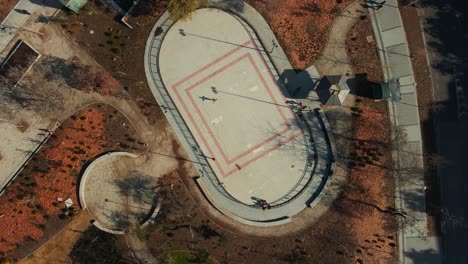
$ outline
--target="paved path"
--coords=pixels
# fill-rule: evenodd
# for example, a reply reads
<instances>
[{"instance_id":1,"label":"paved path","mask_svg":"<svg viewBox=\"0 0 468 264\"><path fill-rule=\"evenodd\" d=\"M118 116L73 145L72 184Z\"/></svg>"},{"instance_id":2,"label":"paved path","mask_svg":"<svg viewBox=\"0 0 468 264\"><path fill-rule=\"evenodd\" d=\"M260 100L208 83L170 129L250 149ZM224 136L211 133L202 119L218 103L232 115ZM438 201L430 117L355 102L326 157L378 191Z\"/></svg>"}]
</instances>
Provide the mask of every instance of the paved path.
<instances>
[{"instance_id":1,"label":"paved path","mask_svg":"<svg viewBox=\"0 0 468 264\"><path fill-rule=\"evenodd\" d=\"M348 5L332 23L327 43L321 55L319 56L314 64L318 71L322 75L336 75L353 74L350 64L350 61L347 54L348 53L346 43L348 33L363 13L366 13L366 9L362 7L362 0L357 0Z\"/></svg>"},{"instance_id":2,"label":"paved path","mask_svg":"<svg viewBox=\"0 0 468 264\"><path fill-rule=\"evenodd\" d=\"M157 101L168 109L167 114L168 120L184 146L187 152L195 167L200 173L201 178L197 181L211 202L226 214L241 222L253 225L271 226L284 223L289 221L289 217L298 213L308 205L312 205L319 200L318 195L327 183L330 167L334 165L330 164L330 153L334 146L331 142L331 135L324 134L328 125L323 115L310 112L307 116L314 119L310 121L311 131L317 143L318 159L312 179L307 186L300 188L300 192L294 194L294 200L290 200L285 204L279 204L270 210L263 211L257 207L251 207L233 198L220 184L219 180L213 172L206 158L202 158L204 154L198 152L199 146L181 116L161 80L158 66L159 60L159 49L165 35L173 23L165 13L157 22L150 36L155 36L149 39L147 45L145 69L150 87ZM269 56L257 38L257 34L245 24L247 31L251 32L251 36L267 65L281 87L281 81L269 57L274 57L281 52L273 53L280 48L275 48ZM287 65L279 60L279 65ZM264 222L274 220L276 222Z\"/></svg>"},{"instance_id":3,"label":"paved path","mask_svg":"<svg viewBox=\"0 0 468 264\"><path fill-rule=\"evenodd\" d=\"M376 10L375 3L368 1L374 31L376 35L379 53L384 71L385 81L396 79L400 81L400 91L392 91L392 100L389 101L390 117L393 123L393 127L401 129L407 133L407 138L399 147L400 151L394 153L401 178L405 178L404 171L408 169L412 169L416 166L422 167L422 147L418 105L415 83L406 37L396 0L388 0L382 9ZM424 176L422 172L418 174L412 174L411 183L404 184L397 180L396 206L406 212L408 221L404 222L399 236L400 250L400 260L404 263L440 263L440 259L432 255L440 252L438 238L427 236L427 227L424 188ZM428 252L426 256L431 259L424 259L424 252ZM420 258L414 259L419 254Z\"/></svg>"}]
</instances>

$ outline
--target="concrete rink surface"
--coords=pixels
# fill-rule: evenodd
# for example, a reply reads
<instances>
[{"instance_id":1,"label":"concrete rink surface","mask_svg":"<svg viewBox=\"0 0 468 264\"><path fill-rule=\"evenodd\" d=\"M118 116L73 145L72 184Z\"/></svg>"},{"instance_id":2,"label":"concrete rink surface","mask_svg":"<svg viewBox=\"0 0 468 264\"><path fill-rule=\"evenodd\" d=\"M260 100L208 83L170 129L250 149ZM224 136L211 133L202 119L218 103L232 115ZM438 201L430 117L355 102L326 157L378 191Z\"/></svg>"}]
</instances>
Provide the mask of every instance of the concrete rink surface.
<instances>
[{"instance_id":1,"label":"concrete rink surface","mask_svg":"<svg viewBox=\"0 0 468 264\"><path fill-rule=\"evenodd\" d=\"M308 140L304 133L305 128L287 103L287 99L275 80L253 40L237 19L228 13L215 9L200 9L193 14L190 20L176 22L168 32L161 47L159 64L163 81L170 95L223 186L233 196L244 203L253 204L257 198L264 199L271 203L287 194L297 183L303 175L308 157Z\"/></svg>"}]
</instances>

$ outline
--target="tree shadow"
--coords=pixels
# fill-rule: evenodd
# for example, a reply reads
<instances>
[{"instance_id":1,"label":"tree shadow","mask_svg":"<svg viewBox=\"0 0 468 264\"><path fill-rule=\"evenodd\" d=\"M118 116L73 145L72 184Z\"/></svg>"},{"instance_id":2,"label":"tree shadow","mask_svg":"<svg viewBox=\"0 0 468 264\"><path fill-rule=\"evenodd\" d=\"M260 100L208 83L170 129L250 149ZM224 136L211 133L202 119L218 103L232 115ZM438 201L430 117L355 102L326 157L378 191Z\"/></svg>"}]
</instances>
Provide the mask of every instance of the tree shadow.
<instances>
[{"instance_id":1,"label":"tree shadow","mask_svg":"<svg viewBox=\"0 0 468 264\"><path fill-rule=\"evenodd\" d=\"M45 16L41 14L41 15L38 16L35 21L37 23L47 24L48 23L53 19L53 16Z\"/></svg>"},{"instance_id":2,"label":"tree shadow","mask_svg":"<svg viewBox=\"0 0 468 264\"><path fill-rule=\"evenodd\" d=\"M86 66L77 64L61 58L51 56L47 56L41 60L37 64L37 68L43 75L46 80L50 82L52 81L63 80L67 86L72 87L76 87L76 80L74 80L74 76L77 76ZM83 78L87 78L85 75Z\"/></svg>"},{"instance_id":3,"label":"tree shadow","mask_svg":"<svg viewBox=\"0 0 468 264\"><path fill-rule=\"evenodd\" d=\"M169 1L164 1L144 0L140 0L137 4L133 9L131 13L131 16L135 17L153 15L158 15L167 9L167 2Z\"/></svg>"},{"instance_id":4,"label":"tree shadow","mask_svg":"<svg viewBox=\"0 0 468 264\"><path fill-rule=\"evenodd\" d=\"M304 138L304 135L300 135L292 139L294 136L289 133L282 133L285 131L281 129L287 129L286 123L284 127L274 127L272 123L267 123L267 125L262 127L254 126L265 137L270 141L268 142L273 142L273 145L278 147L278 151L284 152L294 156L298 158L303 158L308 156L309 141ZM295 118L288 118L288 123L291 129L299 132L301 129L307 135L308 133L304 123L302 120L298 120Z\"/></svg>"},{"instance_id":5,"label":"tree shadow","mask_svg":"<svg viewBox=\"0 0 468 264\"><path fill-rule=\"evenodd\" d=\"M115 228L122 230L126 230L130 227L131 223L131 220L128 214L120 211L112 211L108 214L104 214L108 219L110 221L115 225Z\"/></svg>"},{"instance_id":6,"label":"tree shadow","mask_svg":"<svg viewBox=\"0 0 468 264\"><path fill-rule=\"evenodd\" d=\"M465 75L468 71L468 55L465 47L468 42L468 36L461 34L466 28L467 23L466 16L468 13L468 7L465 0L442 1L430 0L420 0L418 5L425 8L431 8L433 14L424 21L424 31L432 37L427 44L441 55L437 61L432 61L432 66L436 68L444 74L451 75L453 80L464 80Z\"/></svg>"},{"instance_id":7,"label":"tree shadow","mask_svg":"<svg viewBox=\"0 0 468 264\"><path fill-rule=\"evenodd\" d=\"M151 204L155 201L157 184L152 176L145 175L141 172L137 171L131 171L127 177L120 179L116 179L112 182L118 189L121 196L133 198L135 201L140 202L147 204Z\"/></svg>"},{"instance_id":8,"label":"tree shadow","mask_svg":"<svg viewBox=\"0 0 468 264\"><path fill-rule=\"evenodd\" d=\"M424 213L426 212L425 207L425 199L424 192L421 187L417 189L410 189L402 190L401 192L401 196L402 194L405 204L405 208L406 208L416 213Z\"/></svg>"},{"instance_id":9,"label":"tree shadow","mask_svg":"<svg viewBox=\"0 0 468 264\"><path fill-rule=\"evenodd\" d=\"M440 253L435 250L431 249L419 250L411 249L413 250L407 251L404 253L407 258L412 260L412 263L436 264L441 263L440 257Z\"/></svg>"}]
</instances>

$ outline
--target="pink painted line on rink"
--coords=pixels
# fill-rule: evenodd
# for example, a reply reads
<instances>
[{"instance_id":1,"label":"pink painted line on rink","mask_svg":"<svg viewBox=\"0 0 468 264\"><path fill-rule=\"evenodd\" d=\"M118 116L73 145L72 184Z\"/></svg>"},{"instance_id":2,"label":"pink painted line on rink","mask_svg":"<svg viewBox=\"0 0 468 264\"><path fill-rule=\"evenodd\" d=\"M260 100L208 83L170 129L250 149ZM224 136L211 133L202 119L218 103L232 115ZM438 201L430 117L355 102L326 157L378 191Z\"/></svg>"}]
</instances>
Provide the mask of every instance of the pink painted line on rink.
<instances>
[{"instance_id":1,"label":"pink painted line on rink","mask_svg":"<svg viewBox=\"0 0 468 264\"><path fill-rule=\"evenodd\" d=\"M192 89L197 87L201 84L205 82L227 69L238 63L244 59L250 54L246 53L235 60L215 71L199 81L185 89L186 94L196 111L205 127L212 139L212 140L224 159L225 163L229 164L227 161L228 159L216 136L210 127L206 119L203 114L202 114L193 97L190 93ZM200 135L204 138L203 134ZM191 115L190 111L188 115ZM196 127L198 125L195 123Z\"/></svg>"},{"instance_id":2,"label":"pink painted line on rink","mask_svg":"<svg viewBox=\"0 0 468 264\"><path fill-rule=\"evenodd\" d=\"M276 80L269 68L266 62L264 57L263 57L258 49L256 49L256 53L260 58L264 66L267 70L270 76L270 77L277 88L281 91L281 89L278 85L277 82L280 81L282 82L282 80ZM302 130L299 120L298 120L296 115L290 107L289 110L289 111L294 118L295 120L296 125ZM282 92L280 92L280 96L282 97L282 101L285 102L286 100L286 98Z\"/></svg>"},{"instance_id":3,"label":"pink painted line on rink","mask_svg":"<svg viewBox=\"0 0 468 264\"><path fill-rule=\"evenodd\" d=\"M188 114L191 121L194 125L197 132L200 135L203 142L207 148L209 153L210 157L214 157L214 153L211 148L203 134L201 130L198 126L186 104L184 102L180 94L174 86L173 85L173 89L178 99L182 105L186 113ZM215 159L214 162L217 167L223 176L225 173L218 161L218 159Z\"/></svg>"},{"instance_id":4,"label":"pink painted line on rink","mask_svg":"<svg viewBox=\"0 0 468 264\"><path fill-rule=\"evenodd\" d=\"M197 106L190 93L190 91L206 81L246 58L247 58L254 68L262 83L275 104L278 104L270 88L267 84L257 65L253 59L251 54L247 53L212 73L196 83L185 89L186 93L192 104L196 109L197 113L208 130L211 137L215 143L216 147L223 157L226 163L230 165L237 160L249 154L251 151L268 143L275 138L280 136L291 130L291 126L287 120L281 108L277 105L275 105L287 127L277 134L239 154L231 160L227 157L214 134L200 110ZM208 142L184 101L180 94L176 88L183 83L201 73L210 67L238 51L243 47L237 47L214 61L206 65L178 82L172 86L178 99L182 104L184 109L188 115L195 128L201 137L203 142L207 147L210 156L214 158L214 153ZM246 166L294 139L303 133L302 128L299 132L287 139L279 143L240 165L242 167ZM235 168L227 173L223 169L218 158L214 162L221 173L225 177L230 176L239 169ZM257 50L257 55L259 56L274 82L276 87L280 90L275 81L272 74L269 70L259 52ZM297 119L291 109L288 110L296 120L297 124ZM251 40L244 43L243 45L248 45L253 44ZM281 92L280 95L284 98Z\"/></svg>"},{"instance_id":5,"label":"pink painted line on rink","mask_svg":"<svg viewBox=\"0 0 468 264\"><path fill-rule=\"evenodd\" d=\"M265 140L246 150L232 158L228 158L223 148L220 144L210 126L204 117L192 96L190 93L191 90L197 87L204 82L217 75L228 68L233 66L238 63L245 58L248 57L251 64L254 65L255 63L252 59L251 54L247 53L236 60L219 69L186 89L186 93L192 104L195 109L196 110L206 129L210 135L218 150L221 154L225 162L229 165L242 158L254 150L264 145L281 136L290 130L291 130L291 126L284 116L280 108L276 104L276 108L280 114L283 120L286 124L286 128L279 132L271 136ZM268 93L274 102L276 102L270 89L266 84L266 82L262 82ZM259 78L262 78L258 69L256 72Z\"/></svg>"},{"instance_id":6,"label":"pink painted line on rink","mask_svg":"<svg viewBox=\"0 0 468 264\"><path fill-rule=\"evenodd\" d=\"M176 87L190 79L205 70L224 59L229 56L233 54L241 49L249 46L253 43L252 40L250 40L245 42L238 47L235 48L218 58L204 66L200 68L194 72L180 80L173 85L173 87Z\"/></svg>"},{"instance_id":7,"label":"pink painted line on rink","mask_svg":"<svg viewBox=\"0 0 468 264\"><path fill-rule=\"evenodd\" d=\"M222 176L227 177L231 175L235 172L240 170L244 167L248 166L248 165L257 160L268 154L282 146L285 145L303 134L304 133L303 130L301 130L287 139L275 145L263 152L259 155L249 160L244 163L239 165L239 166L241 169L235 168Z\"/></svg>"}]
</instances>

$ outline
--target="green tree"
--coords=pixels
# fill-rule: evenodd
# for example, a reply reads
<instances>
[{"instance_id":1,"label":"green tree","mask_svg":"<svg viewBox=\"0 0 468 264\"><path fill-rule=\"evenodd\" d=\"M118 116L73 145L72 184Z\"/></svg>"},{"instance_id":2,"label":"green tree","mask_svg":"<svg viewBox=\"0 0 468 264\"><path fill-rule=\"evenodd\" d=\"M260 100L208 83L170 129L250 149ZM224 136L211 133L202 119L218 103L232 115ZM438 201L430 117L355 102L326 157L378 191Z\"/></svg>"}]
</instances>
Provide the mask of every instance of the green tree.
<instances>
[{"instance_id":1,"label":"green tree","mask_svg":"<svg viewBox=\"0 0 468 264\"><path fill-rule=\"evenodd\" d=\"M207 0L170 0L168 6L168 11L169 9L171 19L175 21L180 19L182 20L186 20L191 18L191 14L199 7L207 4Z\"/></svg>"}]
</instances>

